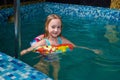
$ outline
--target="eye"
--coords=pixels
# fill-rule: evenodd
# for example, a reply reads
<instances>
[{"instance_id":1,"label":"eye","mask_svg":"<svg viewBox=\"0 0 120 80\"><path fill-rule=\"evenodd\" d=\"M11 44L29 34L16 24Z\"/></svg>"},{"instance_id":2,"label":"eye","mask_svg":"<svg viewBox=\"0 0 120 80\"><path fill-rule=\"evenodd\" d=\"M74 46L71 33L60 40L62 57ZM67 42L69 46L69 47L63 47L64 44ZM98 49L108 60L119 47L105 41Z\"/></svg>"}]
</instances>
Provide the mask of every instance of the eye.
<instances>
[{"instance_id":1,"label":"eye","mask_svg":"<svg viewBox=\"0 0 120 80\"><path fill-rule=\"evenodd\" d=\"M59 28L61 28L61 26L56 27Z\"/></svg>"},{"instance_id":2,"label":"eye","mask_svg":"<svg viewBox=\"0 0 120 80\"><path fill-rule=\"evenodd\" d=\"M54 30L55 26L54 25L50 27L52 27Z\"/></svg>"}]
</instances>

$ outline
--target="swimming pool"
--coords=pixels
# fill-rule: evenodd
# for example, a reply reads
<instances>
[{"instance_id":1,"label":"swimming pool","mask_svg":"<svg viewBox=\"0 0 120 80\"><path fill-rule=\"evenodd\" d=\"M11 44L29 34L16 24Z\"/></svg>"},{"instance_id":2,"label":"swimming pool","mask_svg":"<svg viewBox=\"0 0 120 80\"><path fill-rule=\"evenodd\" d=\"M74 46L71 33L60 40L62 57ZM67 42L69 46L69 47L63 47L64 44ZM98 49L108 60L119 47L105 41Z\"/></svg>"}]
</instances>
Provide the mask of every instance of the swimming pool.
<instances>
[{"instance_id":1,"label":"swimming pool","mask_svg":"<svg viewBox=\"0 0 120 80\"><path fill-rule=\"evenodd\" d=\"M29 42L36 36L44 32L43 28L44 24L43 24L45 19L48 14L54 13L58 14L62 17L63 23L63 30L62 34L77 45L80 45L92 48L99 49L103 51L103 53L98 55L93 53L93 52L82 49L75 49L71 52L67 53L64 55L60 55L61 59L60 61L61 67L59 74L59 80L90 80L88 79L95 80L101 80L105 79L114 80L116 77L116 80L120 80L119 74L120 74L120 23L120 11L116 10L113 10L96 7L84 6L66 4L50 3L43 3L41 4L36 4L30 5L26 7L25 5L25 8L29 8L29 10L25 12L27 13L22 13L21 17L23 18L21 22L22 36L22 49L29 47ZM14 52L14 47L14 45L13 47L14 41L10 38L14 38L14 30L13 25L14 24L10 23L9 24L5 23L6 24L1 24L2 28L1 26L2 34L1 32L2 37L0 41L2 42L0 46L2 46L1 51L3 51L9 54L10 55L15 55L10 53ZM31 53L21 57L21 60L27 63L32 66L32 65L36 64L39 60L40 59L35 57L39 55L37 54ZM36 14L32 14L37 12L38 10L34 9L34 11L31 6L33 6L38 9L39 7L39 12ZM22 8L23 12L24 10L23 11L24 8ZM10 35L11 33L11 36L7 36ZM31 11L31 13L28 12ZM51 74L50 77L52 77ZM2 35L4 34L5 36Z\"/></svg>"}]
</instances>

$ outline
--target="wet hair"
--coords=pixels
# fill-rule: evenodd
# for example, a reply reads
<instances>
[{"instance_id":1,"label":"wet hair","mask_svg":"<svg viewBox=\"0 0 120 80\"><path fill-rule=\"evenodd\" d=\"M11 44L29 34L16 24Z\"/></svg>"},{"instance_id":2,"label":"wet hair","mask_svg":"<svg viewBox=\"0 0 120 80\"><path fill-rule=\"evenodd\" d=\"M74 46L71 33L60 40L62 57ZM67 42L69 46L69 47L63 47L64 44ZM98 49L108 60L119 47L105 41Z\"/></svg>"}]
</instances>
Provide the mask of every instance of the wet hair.
<instances>
[{"instance_id":1,"label":"wet hair","mask_svg":"<svg viewBox=\"0 0 120 80\"><path fill-rule=\"evenodd\" d=\"M48 15L48 16L45 23L45 37L48 37L49 34L48 30L48 26L51 21L51 20L55 19L59 19L61 22L61 28L62 26L62 22L61 17L55 14L50 14L52 15ZM58 35L61 36L61 35L62 34Z\"/></svg>"}]
</instances>

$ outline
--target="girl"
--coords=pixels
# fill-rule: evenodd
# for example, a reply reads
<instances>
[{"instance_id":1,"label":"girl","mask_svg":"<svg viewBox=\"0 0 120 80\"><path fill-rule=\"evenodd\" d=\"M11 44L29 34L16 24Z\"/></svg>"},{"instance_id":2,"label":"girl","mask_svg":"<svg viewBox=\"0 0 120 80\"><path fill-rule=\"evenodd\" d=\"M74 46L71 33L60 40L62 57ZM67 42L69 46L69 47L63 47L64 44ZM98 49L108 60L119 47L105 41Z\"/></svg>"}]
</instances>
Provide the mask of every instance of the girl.
<instances>
[{"instance_id":1,"label":"girl","mask_svg":"<svg viewBox=\"0 0 120 80\"><path fill-rule=\"evenodd\" d=\"M23 55L35 49L36 47L48 45L52 45L67 44L65 43L71 44L74 46L72 47L77 47L86 49L94 51L95 53L99 53L99 52L98 50L90 49L86 47L78 46L75 45L71 42L65 38L61 35L62 27L62 23L61 19L58 15L54 14L52 14L48 16L46 20L45 27L45 34L40 36L39 35L40 40L41 41L39 41L36 43L35 43L29 48L22 51L21 50L21 55ZM51 54L46 56L45 56L41 58L40 62L37 63L34 67L43 72L46 74L48 74L49 69L49 65L52 65L53 67L53 71L54 69L53 74L54 80L58 80L58 73L60 68L59 59L58 55L56 54Z\"/></svg>"}]
</instances>

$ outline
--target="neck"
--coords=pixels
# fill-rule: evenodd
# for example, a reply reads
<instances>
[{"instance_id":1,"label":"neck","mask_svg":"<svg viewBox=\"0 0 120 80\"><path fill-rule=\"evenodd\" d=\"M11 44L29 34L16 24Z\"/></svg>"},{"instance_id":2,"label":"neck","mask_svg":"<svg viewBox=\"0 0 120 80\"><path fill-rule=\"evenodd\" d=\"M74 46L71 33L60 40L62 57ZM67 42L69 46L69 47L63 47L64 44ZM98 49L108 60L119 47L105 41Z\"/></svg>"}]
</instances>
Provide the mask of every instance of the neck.
<instances>
[{"instance_id":1,"label":"neck","mask_svg":"<svg viewBox=\"0 0 120 80\"><path fill-rule=\"evenodd\" d=\"M57 41L57 37L49 37L48 39L52 41Z\"/></svg>"},{"instance_id":2,"label":"neck","mask_svg":"<svg viewBox=\"0 0 120 80\"><path fill-rule=\"evenodd\" d=\"M49 36L48 38L51 44L55 45L59 44L58 43L57 37L55 37Z\"/></svg>"}]
</instances>

